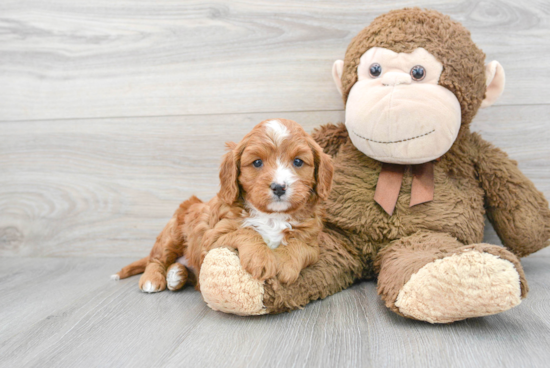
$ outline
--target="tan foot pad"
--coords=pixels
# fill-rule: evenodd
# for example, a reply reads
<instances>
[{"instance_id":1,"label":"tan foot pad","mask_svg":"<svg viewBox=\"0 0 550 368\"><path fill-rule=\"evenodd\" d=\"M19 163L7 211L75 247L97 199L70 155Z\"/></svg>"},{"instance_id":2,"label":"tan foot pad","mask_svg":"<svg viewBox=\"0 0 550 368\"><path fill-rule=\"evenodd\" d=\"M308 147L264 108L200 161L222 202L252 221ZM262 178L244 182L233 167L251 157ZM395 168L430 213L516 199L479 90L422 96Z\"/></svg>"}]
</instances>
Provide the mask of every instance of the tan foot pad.
<instances>
[{"instance_id":1,"label":"tan foot pad","mask_svg":"<svg viewBox=\"0 0 550 368\"><path fill-rule=\"evenodd\" d=\"M395 305L403 315L432 323L447 323L473 317L479 317L498 313L516 306L521 302L521 293L519 275L512 263L493 255L470 250L460 254L456 254L427 264L411 277L399 293Z\"/></svg>"},{"instance_id":2,"label":"tan foot pad","mask_svg":"<svg viewBox=\"0 0 550 368\"><path fill-rule=\"evenodd\" d=\"M240 261L236 253L226 248L217 248L210 251L206 256L202 265L199 277L200 287L203 298L209 307L215 310L238 315L257 315L266 314L267 312L263 305L263 298L264 290L263 283L255 279L241 267Z\"/></svg>"}]
</instances>

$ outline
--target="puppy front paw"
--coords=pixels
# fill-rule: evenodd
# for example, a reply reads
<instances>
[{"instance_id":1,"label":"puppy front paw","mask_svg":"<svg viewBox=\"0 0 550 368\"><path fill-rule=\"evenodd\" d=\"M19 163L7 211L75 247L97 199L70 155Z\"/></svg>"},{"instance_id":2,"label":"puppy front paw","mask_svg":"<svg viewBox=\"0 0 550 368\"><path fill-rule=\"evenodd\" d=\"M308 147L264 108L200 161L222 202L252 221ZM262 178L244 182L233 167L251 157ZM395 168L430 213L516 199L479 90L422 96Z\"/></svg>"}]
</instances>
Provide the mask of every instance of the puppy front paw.
<instances>
[{"instance_id":1,"label":"puppy front paw","mask_svg":"<svg viewBox=\"0 0 550 368\"><path fill-rule=\"evenodd\" d=\"M279 259L277 277L280 282L284 284L291 284L295 282L298 278L302 269L293 263L287 260L283 260Z\"/></svg>"},{"instance_id":2,"label":"puppy front paw","mask_svg":"<svg viewBox=\"0 0 550 368\"><path fill-rule=\"evenodd\" d=\"M273 277L277 274L277 261L271 249L265 247L265 249L257 248L252 251L240 252L239 257L243 268L257 280L264 281Z\"/></svg>"},{"instance_id":3,"label":"puppy front paw","mask_svg":"<svg viewBox=\"0 0 550 368\"><path fill-rule=\"evenodd\" d=\"M296 259L293 258L285 247L278 247L274 252L276 256L277 262L277 277L280 282L284 284L291 284L295 282L298 278L302 269Z\"/></svg>"}]
</instances>

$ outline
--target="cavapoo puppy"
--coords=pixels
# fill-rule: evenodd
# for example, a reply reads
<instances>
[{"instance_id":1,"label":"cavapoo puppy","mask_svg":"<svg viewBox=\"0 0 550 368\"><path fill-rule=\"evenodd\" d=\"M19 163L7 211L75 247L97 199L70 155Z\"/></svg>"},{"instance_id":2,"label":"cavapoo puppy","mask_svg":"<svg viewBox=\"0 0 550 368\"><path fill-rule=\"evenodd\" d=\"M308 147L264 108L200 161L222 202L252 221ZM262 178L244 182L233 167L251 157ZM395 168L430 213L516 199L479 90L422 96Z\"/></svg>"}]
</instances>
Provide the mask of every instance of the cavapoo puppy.
<instances>
[{"instance_id":1,"label":"cavapoo puppy","mask_svg":"<svg viewBox=\"0 0 550 368\"><path fill-rule=\"evenodd\" d=\"M301 270L316 261L319 256L318 235L322 228L322 210L319 204L328 197L332 184L333 168L331 159L301 126L294 121L283 119L274 119L260 123L237 144L228 142L229 151L224 155L220 171L221 188L217 196L205 203L194 196L182 203L158 237L150 255L125 267L111 278L118 280L143 272L138 285L143 292L157 292L165 289L178 290L188 281L199 289L198 278L202 261L208 250L219 247L226 247L238 250L241 263L244 269L257 279L264 280L277 276L282 283L292 283L298 278ZM181 263L175 261L181 256Z\"/></svg>"}]
</instances>

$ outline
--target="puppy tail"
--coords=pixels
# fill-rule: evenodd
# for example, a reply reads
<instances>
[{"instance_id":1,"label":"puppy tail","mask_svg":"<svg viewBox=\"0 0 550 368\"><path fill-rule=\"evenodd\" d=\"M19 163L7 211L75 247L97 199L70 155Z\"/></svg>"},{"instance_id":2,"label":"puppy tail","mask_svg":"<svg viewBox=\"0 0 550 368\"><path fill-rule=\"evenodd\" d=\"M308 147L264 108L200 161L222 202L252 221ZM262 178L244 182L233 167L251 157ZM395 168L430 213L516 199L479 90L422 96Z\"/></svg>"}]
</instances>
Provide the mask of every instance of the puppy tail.
<instances>
[{"instance_id":1,"label":"puppy tail","mask_svg":"<svg viewBox=\"0 0 550 368\"><path fill-rule=\"evenodd\" d=\"M116 280L124 279L144 272L147 264L149 260L149 255L124 267L118 273L111 276L111 279Z\"/></svg>"}]
</instances>

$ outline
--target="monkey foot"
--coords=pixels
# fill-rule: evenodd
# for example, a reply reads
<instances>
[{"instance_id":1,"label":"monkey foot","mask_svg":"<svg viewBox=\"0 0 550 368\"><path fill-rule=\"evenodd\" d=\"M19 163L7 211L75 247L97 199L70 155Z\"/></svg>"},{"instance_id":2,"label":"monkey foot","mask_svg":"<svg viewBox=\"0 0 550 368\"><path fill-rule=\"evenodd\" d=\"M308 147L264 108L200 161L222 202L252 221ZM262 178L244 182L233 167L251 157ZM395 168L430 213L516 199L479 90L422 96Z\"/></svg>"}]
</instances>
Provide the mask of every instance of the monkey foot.
<instances>
[{"instance_id":1,"label":"monkey foot","mask_svg":"<svg viewBox=\"0 0 550 368\"><path fill-rule=\"evenodd\" d=\"M206 256L200 270L199 280L201 293L208 306L214 310L239 315L259 315L268 313L263 304L264 287L263 283L255 279L241 267L240 260L237 253L227 248L217 248L210 251Z\"/></svg>"},{"instance_id":2,"label":"monkey foot","mask_svg":"<svg viewBox=\"0 0 550 368\"><path fill-rule=\"evenodd\" d=\"M432 323L447 323L473 317L485 316L505 311L521 303L521 295L520 276L514 265L509 261L488 253L479 252L474 250L466 250L460 253L428 263L412 276L399 292L395 305L403 315Z\"/></svg>"}]
</instances>

